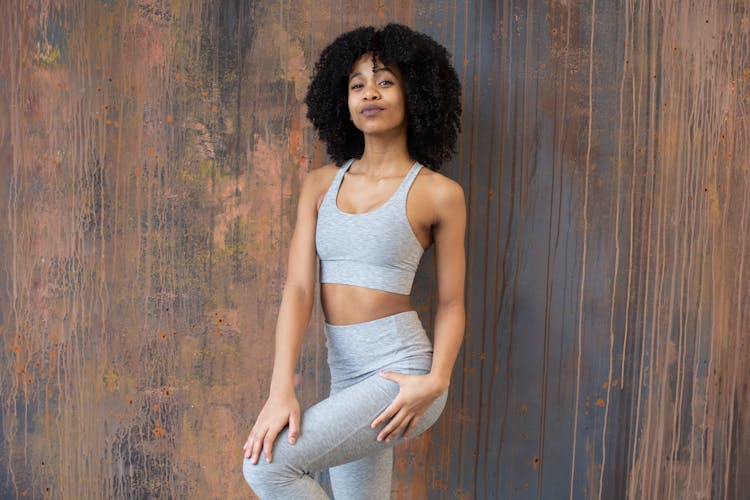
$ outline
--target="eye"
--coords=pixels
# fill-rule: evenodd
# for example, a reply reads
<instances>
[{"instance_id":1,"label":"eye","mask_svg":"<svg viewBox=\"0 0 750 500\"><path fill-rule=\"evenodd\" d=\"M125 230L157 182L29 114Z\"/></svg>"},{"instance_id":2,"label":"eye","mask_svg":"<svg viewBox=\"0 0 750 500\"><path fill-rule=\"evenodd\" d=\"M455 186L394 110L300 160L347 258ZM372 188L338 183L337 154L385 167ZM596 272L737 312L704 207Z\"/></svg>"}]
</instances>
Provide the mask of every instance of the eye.
<instances>
[{"instance_id":1,"label":"eye","mask_svg":"<svg viewBox=\"0 0 750 500\"><path fill-rule=\"evenodd\" d=\"M383 80L378 84L381 86L390 86L394 84L391 80Z\"/></svg>"},{"instance_id":2,"label":"eye","mask_svg":"<svg viewBox=\"0 0 750 500\"><path fill-rule=\"evenodd\" d=\"M350 89L353 90L357 90L363 87L364 86L360 83L355 83L351 85Z\"/></svg>"}]
</instances>

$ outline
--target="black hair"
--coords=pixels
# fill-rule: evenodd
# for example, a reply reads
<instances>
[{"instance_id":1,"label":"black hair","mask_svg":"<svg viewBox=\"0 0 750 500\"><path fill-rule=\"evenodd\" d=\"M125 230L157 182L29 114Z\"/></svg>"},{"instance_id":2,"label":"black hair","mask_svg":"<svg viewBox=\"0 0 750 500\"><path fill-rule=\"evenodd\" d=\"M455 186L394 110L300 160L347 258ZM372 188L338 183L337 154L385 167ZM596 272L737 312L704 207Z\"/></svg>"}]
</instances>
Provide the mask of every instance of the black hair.
<instances>
[{"instance_id":1,"label":"black hair","mask_svg":"<svg viewBox=\"0 0 750 500\"><path fill-rule=\"evenodd\" d=\"M461 86L447 50L432 38L401 24L391 23L382 28L361 27L339 36L323 50L315 66L313 76L305 97L307 116L317 131L320 139L325 143L328 155L339 166L351 157L360 157L364 150L364 137L349 118L348 99L348 79L353 65L364 53L372 53L374 59L387 66L394 65L400 70L406 94L405 110L407 118L407 145L410 155L425 166L435 171L454 154L460 126L461 104Z\"/></svg>"}]
</instances>

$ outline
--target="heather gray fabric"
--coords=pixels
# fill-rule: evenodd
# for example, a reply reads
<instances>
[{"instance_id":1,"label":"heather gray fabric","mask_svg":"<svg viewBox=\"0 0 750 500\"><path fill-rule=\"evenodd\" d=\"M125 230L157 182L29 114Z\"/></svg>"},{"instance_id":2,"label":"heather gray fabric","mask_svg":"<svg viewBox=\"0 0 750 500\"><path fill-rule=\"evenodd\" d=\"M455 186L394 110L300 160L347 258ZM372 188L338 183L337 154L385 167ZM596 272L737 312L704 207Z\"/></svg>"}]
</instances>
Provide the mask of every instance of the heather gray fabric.
<instances>
[{"instance_id":1,"label":"heather gray fabric","mask_svg":"<svg viewBox=\"0 0 750 500\"><path fill-rule=\"evenodd\" d=\"M354 160L350 159L337 173L320 206L316 228L316 246L320 261L320 282L346 284L372 288L406 295L410 294L414 276L424 251L422 246L412 230L406 215L406 201L408 192L422 165L415 162L393 195L383 204L368 212L353 214L344 212L338 208L336 200L344 175Z\"/></svg>"},{"instance_id":2,"label":"heather gray fabric","mask_svg":"<svg viewBox=\"0 0 750 500\"><path fill-rule=\"evenodd\" d=\"M276 438L272 463L267 463L262 455L256 466L244 458L243 471L246 480L261 499L328 499L326 493L309 474L329 467L334 498L348 500L380 500L390 498L392 463L392 447L404 439L400 438L387 443L375 441L384 424L373 430L369 425L398 395L399 385L378 375L379 370L415 374L427 374L431 368L432 347L416 312L411 310L352 325L334 325L324 322L331 378L330 396L304 411L301 422L301 433L295 445L290 445L287 440L288 427ZM428 408L409 439L422 433L436 421L445 406L447 390Z\"/></svg>"}]
</instances>

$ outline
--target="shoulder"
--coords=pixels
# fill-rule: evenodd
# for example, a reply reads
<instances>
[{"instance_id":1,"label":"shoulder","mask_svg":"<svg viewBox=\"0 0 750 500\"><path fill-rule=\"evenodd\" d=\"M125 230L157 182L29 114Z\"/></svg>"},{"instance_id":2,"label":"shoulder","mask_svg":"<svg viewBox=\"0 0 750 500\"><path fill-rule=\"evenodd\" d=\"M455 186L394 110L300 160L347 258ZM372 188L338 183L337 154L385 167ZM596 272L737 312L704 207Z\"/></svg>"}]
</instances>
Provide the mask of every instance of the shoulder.
<instances>
[{"instance_id":1,"label":"shoulder","mask_svg":"<svg viewBox=\"0 0 750 500\"><path fill-rule=\"evenodd\" d=\"M331 163L310 171L304 178L301 188L300 197L304 197L315 201L316 208L319 208L321 202L336 175L340 168L333 163Z\"/></svg>"},{"instance_id":2,"label":"shoulder","mask_svg":"<svg viewBox=\"0 0 750 500\"><path fill-rule=\"evenodd\" d=\"M303 183L303 190L305 187L310 188L320 185L329 184L333 179L340 168L333 163L331 163L312 170L305 176Z\"/></svg>"},{"instance_id":3,"label":"shoulder","mask_svg":"<svg viewBox=\"0 0 750 500\"><path fill-rule=\"evenodd\" d=\"M418 177L426 188L440 196L456 196L459 194L463 195L463 188L458 182L450 178L439 172L433 170L425 166L423 166Z\"/></svg>"},{"instance_id":4,"label":"shoulder","mask_svg":"<svg viewBox=\"0 0 750 500\"><path fill-rule=\"evenodd\" d=\"M424 167L419 176L422 189L428 193L436 214L447 211L451 211L460 206L465 206L465 197L463 187L456 181L440 173Z\"/></svg>"}]
</instances>

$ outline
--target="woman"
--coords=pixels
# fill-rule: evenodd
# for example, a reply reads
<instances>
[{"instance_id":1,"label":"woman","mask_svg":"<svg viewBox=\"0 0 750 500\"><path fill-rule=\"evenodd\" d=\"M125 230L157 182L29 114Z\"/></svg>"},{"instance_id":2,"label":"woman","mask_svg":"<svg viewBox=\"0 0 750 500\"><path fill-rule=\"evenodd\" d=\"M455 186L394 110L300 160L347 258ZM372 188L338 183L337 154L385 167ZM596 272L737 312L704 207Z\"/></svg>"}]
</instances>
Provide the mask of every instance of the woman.
<instances>
[{"instance_id":1,"label":"woman","mask_svg":"<svg viewBox=\"0 0 750 500\"><path fill-rule=\"evenodd\" d=\"M462 340L465 323L464 297L466 208L462 186L435 171L454 151L460 116L460 84L445 49L430 38L396 23L380 29L365 26L340 36L322 52L305 100L309 116L334 163L311 172L303 182L276 331L276 348L270 394L245 443L243 470L247 482L261 498L300 499L329 498L309 473L329 467L334 496L343 499L389 499L394 444L422 433L435 422L445 405L451 373ZM320 293L331 374L331 395L301 414L292 379L314 300L316 251L320 258ZM409 299L414 275L423 253L431 244L435 245L438 291L433 348Z\"/></svg>"}]
</instances>

